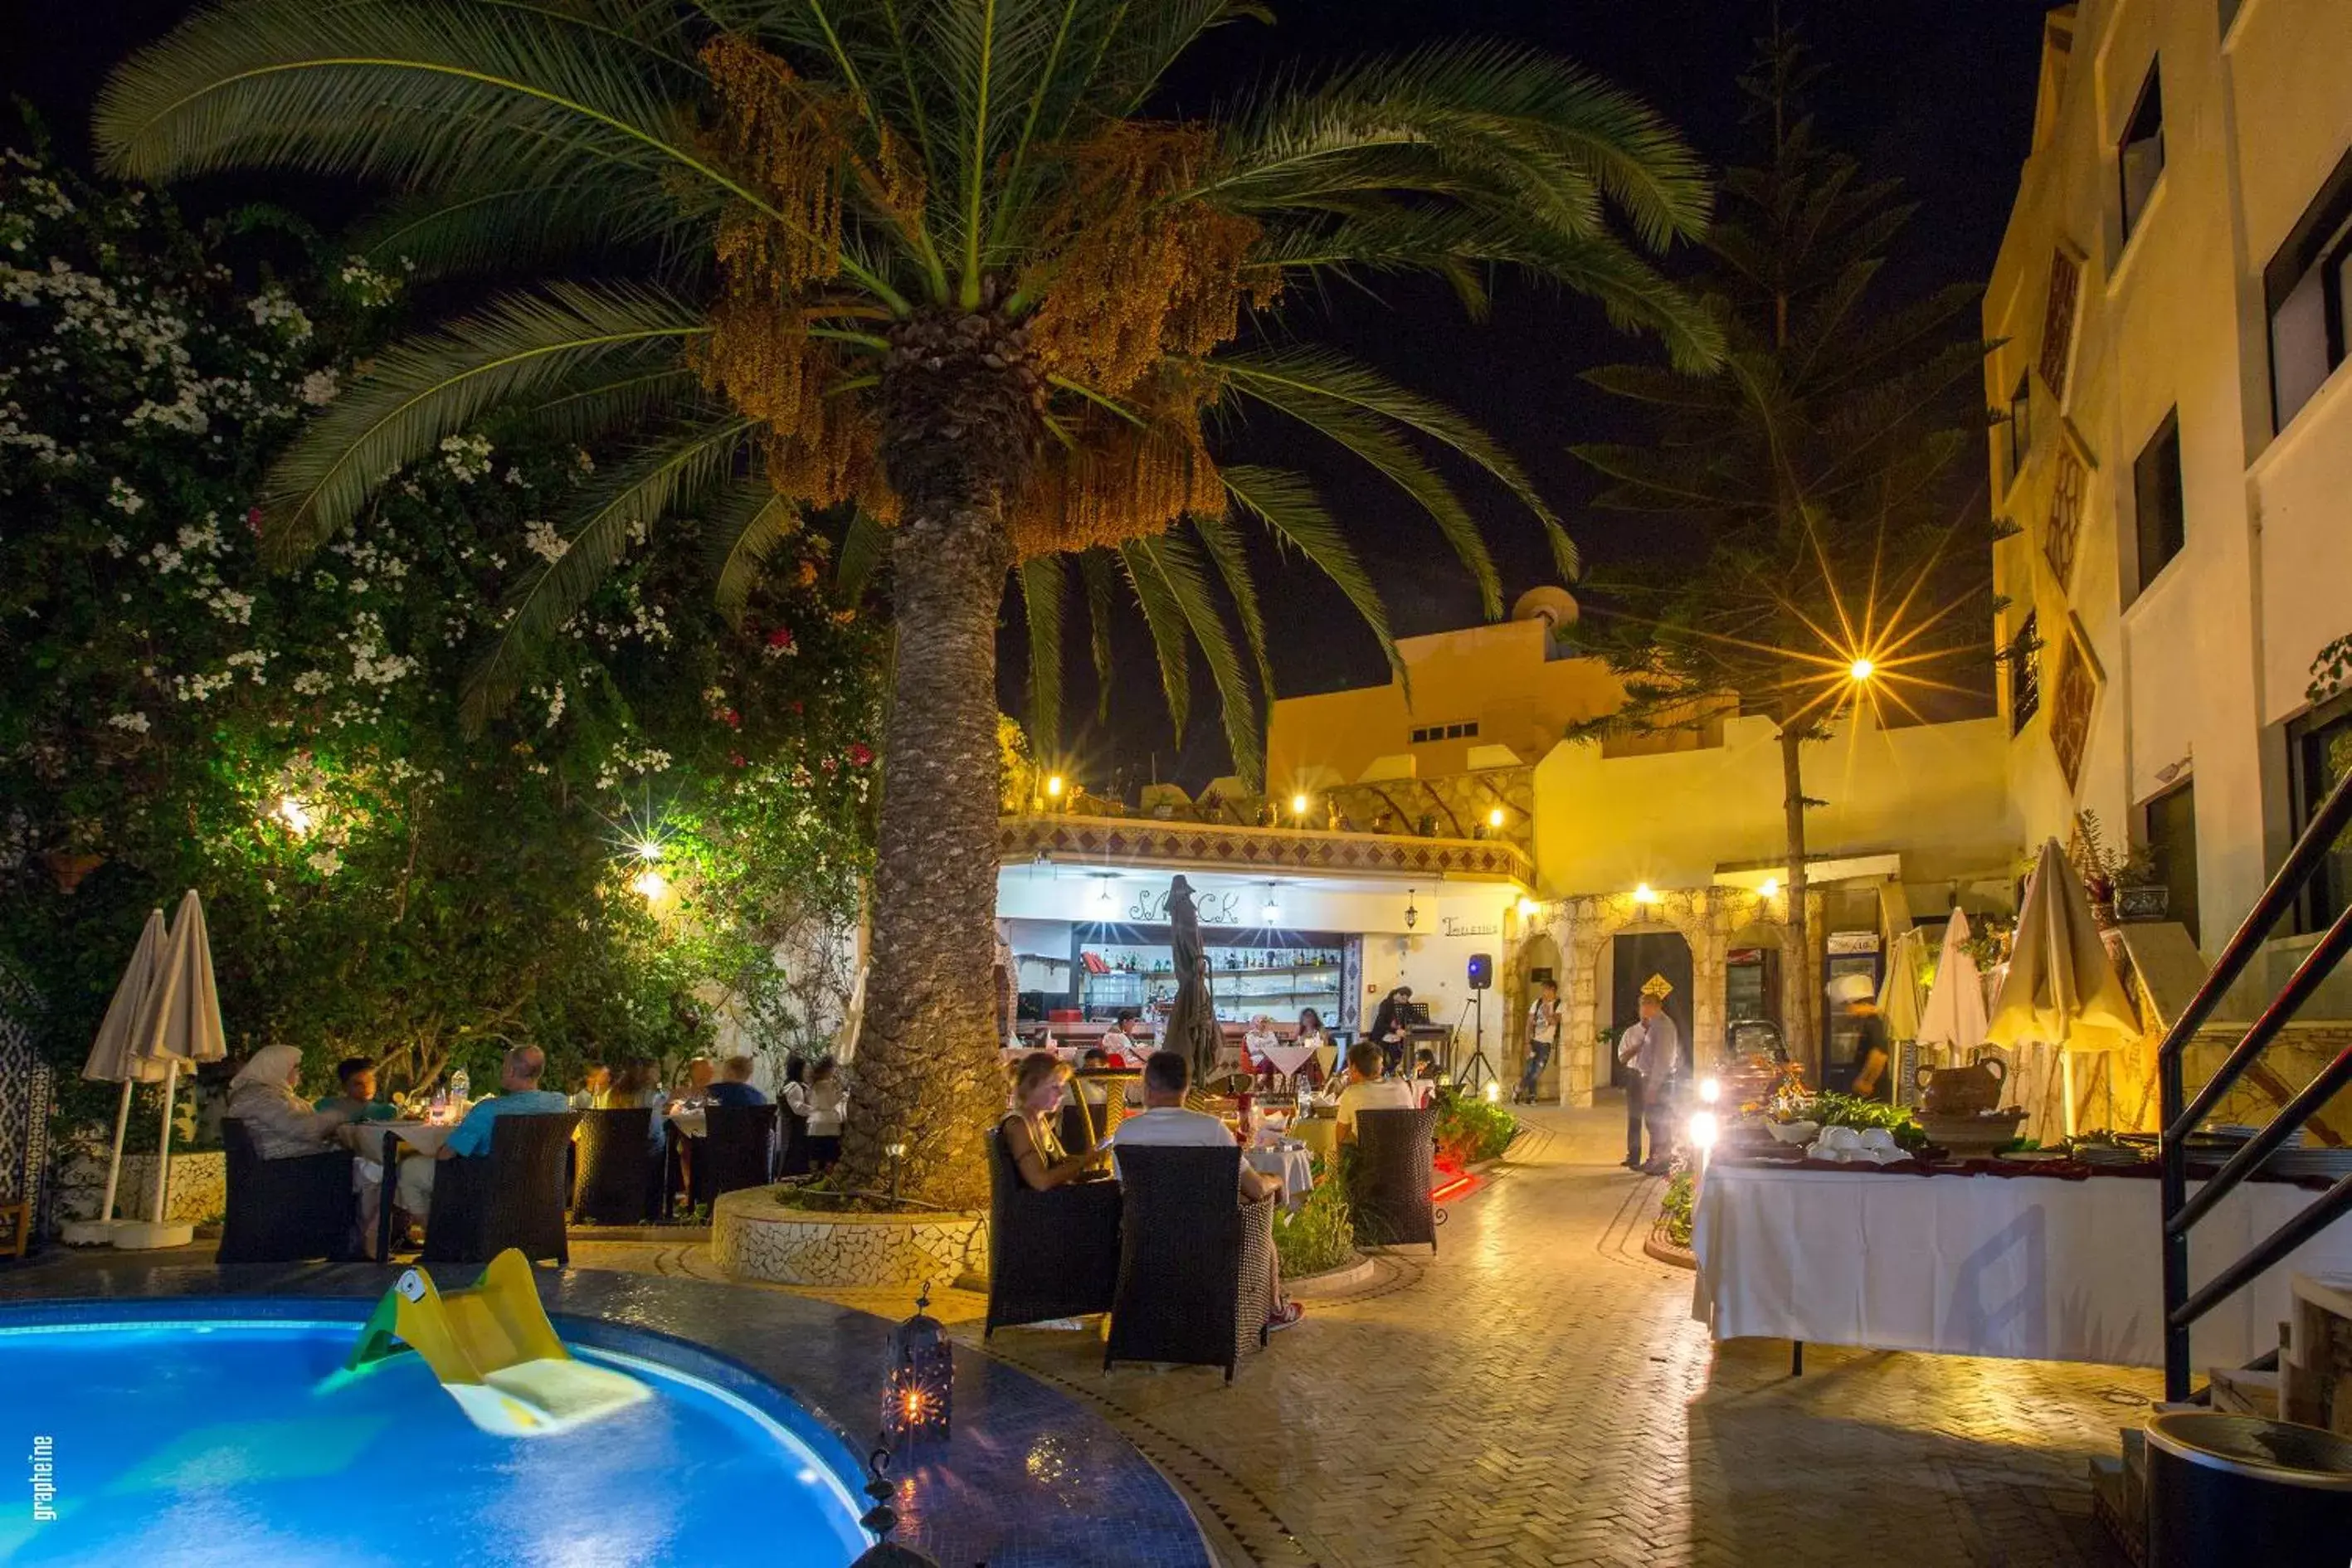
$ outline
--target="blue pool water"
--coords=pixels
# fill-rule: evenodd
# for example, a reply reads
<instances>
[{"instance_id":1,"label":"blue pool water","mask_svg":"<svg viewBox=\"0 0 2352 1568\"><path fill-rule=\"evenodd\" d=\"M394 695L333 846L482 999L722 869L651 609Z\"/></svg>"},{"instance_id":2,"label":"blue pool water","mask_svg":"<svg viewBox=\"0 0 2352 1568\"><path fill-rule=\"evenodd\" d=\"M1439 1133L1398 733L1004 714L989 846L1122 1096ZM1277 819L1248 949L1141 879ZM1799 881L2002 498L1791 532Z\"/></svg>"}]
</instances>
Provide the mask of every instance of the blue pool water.
<instances>
[{"instance_id":1,"label":"blue pool water","mask_svg":"<svg viewBox=\"0 0 2352 1568\"><path fill-rule=\"evenodd\" d=\"M352 1380L333 1377L356 1339L356 1323L203 1321L0 1328L0 1442L5 1442L0 1562L26 1564L400 1566L450 1562L577 1567L667 1563L840 1568L864 1548L854 1493L800 1436L738 1394L634 1357L578 1351L652 1384L655 1398L568 1435L523 1440L476 1429L416 1356L404 1355ZM35 1520L28 1475L37 1438L47 1439L56 1518Z\"/></svg>"}]
</instances>

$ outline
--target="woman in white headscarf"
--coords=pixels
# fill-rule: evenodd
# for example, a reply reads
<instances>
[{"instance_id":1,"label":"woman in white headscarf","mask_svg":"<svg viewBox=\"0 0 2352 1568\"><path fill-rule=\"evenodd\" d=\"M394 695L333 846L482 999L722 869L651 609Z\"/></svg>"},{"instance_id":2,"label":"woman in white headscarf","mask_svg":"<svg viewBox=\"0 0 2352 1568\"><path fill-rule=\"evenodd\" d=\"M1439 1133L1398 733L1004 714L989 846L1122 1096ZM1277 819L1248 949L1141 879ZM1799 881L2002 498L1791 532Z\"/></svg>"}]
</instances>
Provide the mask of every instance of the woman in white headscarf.
<instances>
[{"instance_id":1,"label":"woman in white headscarf","mask_svg":"<svg viewBox=\"0 0 2352 1568\"><path fill-rule=\"evenodd\" d=\"M289 1045L271 1045L260 1048L231 1081L226 1116L241 1121L262 1159L294 1158L335 1150L334 1131L356 1119L349 1105L316 1111L294 1089L302 1067L300 1049Z\"/></svg>"}]
</instances>

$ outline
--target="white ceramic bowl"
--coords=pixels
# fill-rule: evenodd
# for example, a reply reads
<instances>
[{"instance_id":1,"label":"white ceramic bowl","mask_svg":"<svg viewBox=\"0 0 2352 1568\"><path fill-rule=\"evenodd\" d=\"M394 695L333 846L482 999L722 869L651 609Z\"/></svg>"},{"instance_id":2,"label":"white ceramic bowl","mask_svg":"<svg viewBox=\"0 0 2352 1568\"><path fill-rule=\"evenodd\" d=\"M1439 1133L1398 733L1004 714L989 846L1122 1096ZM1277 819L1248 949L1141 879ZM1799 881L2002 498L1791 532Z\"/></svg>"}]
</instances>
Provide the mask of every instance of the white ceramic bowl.
<instances>
[{"instance_id":1,"label":"white ceramic bowl","mask_svg":"<svg viewBox=\"0 0 2352 1568\"><path fill-rule=\"evenodd\" d=\"M1896 1150L1898 1146L1892 1130L1885 1127L1872 1127L1861 1131L1860 1142L1863 1147L1879 1150Z\"/></svg>"},{"instance_id":2,"label":"white ceramic bowl","mask_svg":"<svg viewBox=\"0 0 2352 1568\"><path fill-rule=\"evenodd\" d=\"M1821 1129L1819 1142L1829 1147L1850 1151L1861 1148L1864 1144L1859 1130L1847 1126L1831 1126Z\"/></svg>"},{"instance_id":3,"label":"white ceramic bowl","mask_svg":"<svg viewBox=\"0 0 2352 1568\"><path fill-rule=\"evenodd\" d=\"M1805 1150L1806 1158L1834 1163L1847 1163L1852 1156L1850 1151L1835 1147L1824 1142L1815 1142Z\"/></svg>"},{"instance_id":4,"label":"white ceramic bowl","mask_svg":"<svg viewBox=\"0 0 2352 1568\"><path fill-rule=\"evenodd\" d=\"M1784 1122L1774 1121L1766 1123L1774 1138L1784 1144L1811 1144L1820 1129L1817 1123L1805 1121Z\"/></svg>"}]
</instances>

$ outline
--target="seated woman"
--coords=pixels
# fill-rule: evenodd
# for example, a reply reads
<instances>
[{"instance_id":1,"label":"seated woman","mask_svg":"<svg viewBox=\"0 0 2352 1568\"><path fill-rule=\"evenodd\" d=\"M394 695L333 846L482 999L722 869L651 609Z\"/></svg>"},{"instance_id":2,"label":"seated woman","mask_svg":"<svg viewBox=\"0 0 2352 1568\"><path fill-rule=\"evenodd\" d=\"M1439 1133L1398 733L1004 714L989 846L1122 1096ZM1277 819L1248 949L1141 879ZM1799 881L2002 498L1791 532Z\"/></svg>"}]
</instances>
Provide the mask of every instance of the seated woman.
<instances>
[{"instance_id":1,"label":"seated woman","mask_svg":"<svg viewBox=\"0 0 2352 1568\"><path fill-rule=\"evenodd\" d=\"M262 1159L298 1158L339 1149L335 1135L339 1129L361 1118L361 1106L341 1100L324 1109L313 1109L294 1089L301 1071L301 1051L291 1045L271 1045L261 1047L232 1080L225 1115L241 1121Z\"/></svg>"},{"instance_id":2,"label":"seated woman","mask_svg":"<svg viewBox=\"0 0 2352 1568\"><path fill-rule=\"evenodd\" d=\"M1281 1043L1269 1015L1260 1014L1253 1019L1243 1039L1244 1070L1270 1082L1275 1068L1265 1054Z\"/></svg>"},{"instance_id":3,"label":"seated woman","mask_svg":"<svg viewBox=\"0 0 2352 1568\"><path fill-rule=\"evenodd\" d=\"M1000 1133L1027 1187L1042 1192L1084 1179L1101 1158L1097 1148L1074 1155L1065 1152L1056 1124L1063 1095L1064 1068L1056 1057L1042 1050L1025 1057L1014 1070L1010 1107L1000 1123Z\"/></svg>"},{"instance_id":4,"label":"seated woman","mask_svg":"<svg viewBox=\"0 0 2352 1568\"><path fill-rule=\"evenodd\" d=\"M666 1113L667 1096L658 1088L658 1070L654 1063L641 1058L624 1061L613 1074L604 1108L615 1110L646 1109L653 1112L649 1121L649 1145L658 1153L666 1145Z\"/></svg>"},{"instance_id":5,"label":"seated woman","mask_svg":"<svg viewBox=\"0 0 2352 1568\"><path fill-rule=\"evenodd\" d=\"M1333 1045L1317 1009L1310 1007L1300 1008L1294 1044L1318 1051ZM1320 1089L1325 1074L1319 1057L1310 1057L1302 1066L1297 1076L1313 1087Z\"/></svg>"}]
</instances>

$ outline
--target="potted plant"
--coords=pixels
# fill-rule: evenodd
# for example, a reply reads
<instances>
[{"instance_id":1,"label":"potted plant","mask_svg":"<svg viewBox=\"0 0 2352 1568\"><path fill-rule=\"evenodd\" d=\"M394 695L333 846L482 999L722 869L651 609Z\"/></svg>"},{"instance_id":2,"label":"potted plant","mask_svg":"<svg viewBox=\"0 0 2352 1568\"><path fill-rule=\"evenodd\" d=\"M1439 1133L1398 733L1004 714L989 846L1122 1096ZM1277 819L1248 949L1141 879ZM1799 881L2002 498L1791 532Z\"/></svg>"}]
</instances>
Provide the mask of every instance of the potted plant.
<instances>
[{"instance_id":1,"label":"potted plant","mask_svg":"<svg viewBox=\"0 0 2352 1568\"><path fill-rule=\"evenodd\" d=\"M2151 847L2135 847L2115 869L2115 894L2116 914L2120 921L2156 921L2167 918L2169 889L2159 878L2157 854Z\"/></svg>"}]
</instances>

